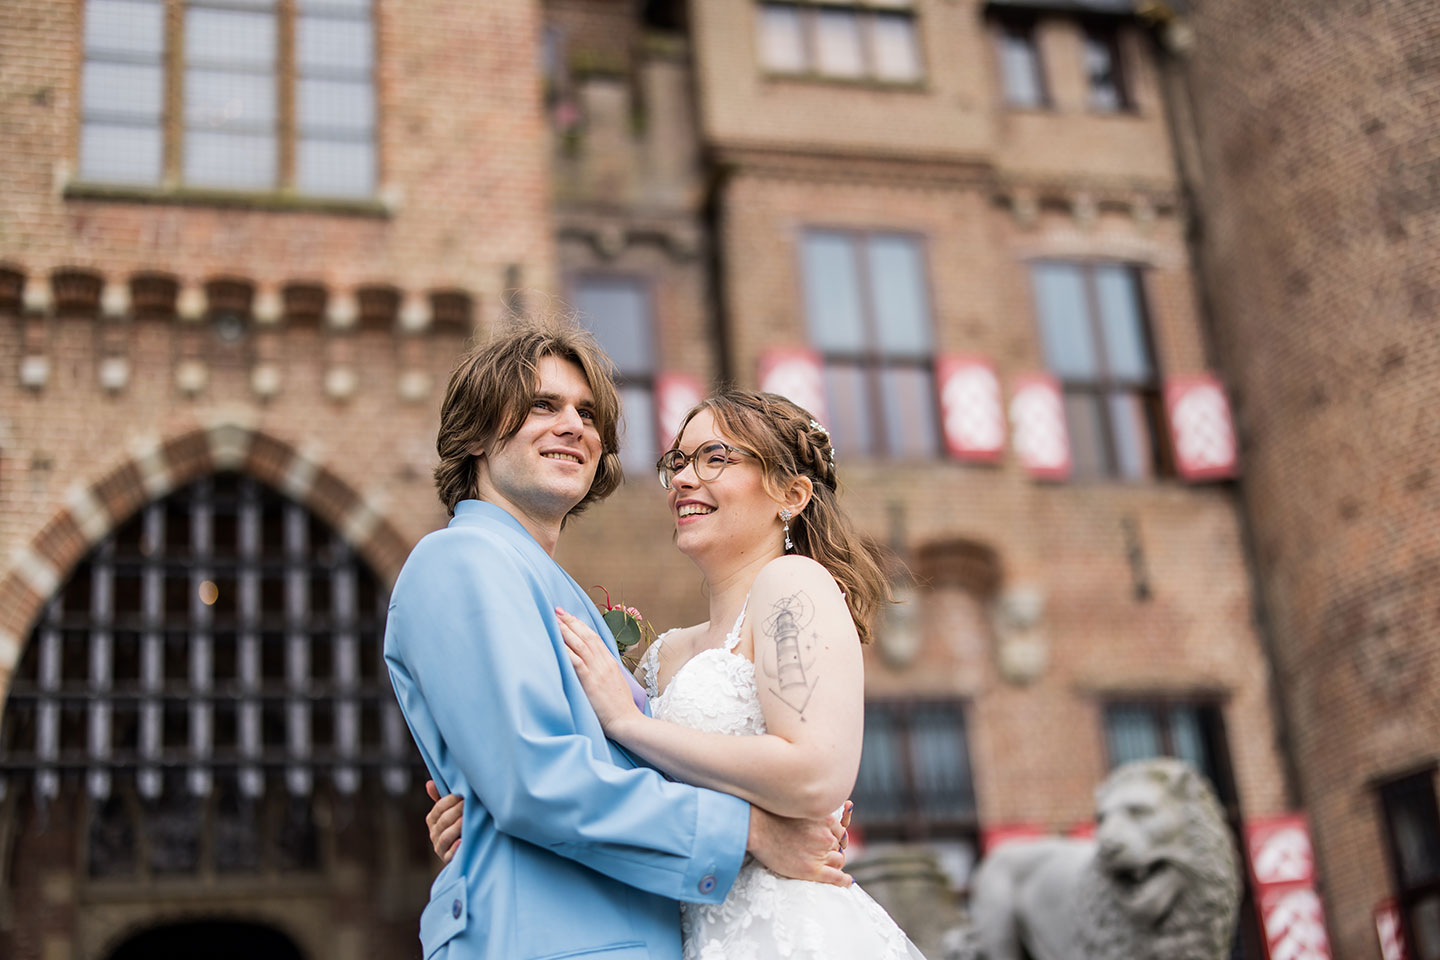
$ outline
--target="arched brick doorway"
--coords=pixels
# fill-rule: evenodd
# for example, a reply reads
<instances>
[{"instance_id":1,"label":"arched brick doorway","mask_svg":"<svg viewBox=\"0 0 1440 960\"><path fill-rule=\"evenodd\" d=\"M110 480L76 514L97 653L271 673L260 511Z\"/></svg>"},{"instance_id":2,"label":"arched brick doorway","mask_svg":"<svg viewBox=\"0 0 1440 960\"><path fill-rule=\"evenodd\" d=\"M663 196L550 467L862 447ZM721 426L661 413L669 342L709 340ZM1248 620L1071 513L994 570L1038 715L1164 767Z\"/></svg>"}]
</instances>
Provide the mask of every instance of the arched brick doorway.
<instances>
[{"instance_id":1,"label":"arched brick doorway","mask_svg":"<svg viewBox=\"0 0 1440 960\"><path fill-rule=\"evenodd\" d=\"M97 946L157 918L197 917L156 931L153 943L181 948L206 915L279 917L309 944L329 942L333 929L360 943L386 925L413 937L413 912L434 864L418 841L423 805L417 756L396 706L380 653L388 589L344 536L312 511L245 473L224 471L199 478L142 508L99 539L45 601L17 664L0 726L0 917L42 908L54 935ZM39 959L23 937L11 941L0 922L0 955ZM236 956L272 956L258 949Z\"/></svg>"}]
</instances>

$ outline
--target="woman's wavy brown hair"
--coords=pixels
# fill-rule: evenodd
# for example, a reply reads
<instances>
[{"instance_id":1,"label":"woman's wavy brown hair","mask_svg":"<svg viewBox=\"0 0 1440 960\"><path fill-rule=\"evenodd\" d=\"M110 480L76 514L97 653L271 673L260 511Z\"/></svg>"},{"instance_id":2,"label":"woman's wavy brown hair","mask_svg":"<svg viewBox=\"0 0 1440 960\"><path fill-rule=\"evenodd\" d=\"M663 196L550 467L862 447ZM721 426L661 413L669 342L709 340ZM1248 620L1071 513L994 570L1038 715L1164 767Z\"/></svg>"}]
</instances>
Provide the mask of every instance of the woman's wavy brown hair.
<instances>
[{"instance_id":1,"label":"woman's wavy brown hair","mask_svg":"<svg viewBox=\"0 0 1440 960\"><path fill-rule=\"evenodd\" d=\"M873 620L881 604L893 601L880 549L857 533L838 503L839 487L834 463L832 441L826 429L816 425L810 413L782 396L725 386L688 412L676 435L680 436L689 420L702 410L709 409L726 436L755 454L761 463L764 488L778 502L794 478L808 477L814 490L808 506L790 521L790 535L797 553L812 558L824 566L841 587L862 643L871 642Z\"/></svg>"},{"instance_id":2,"label":"woman's wavy brown hair","mask_svg":"<svg viewBox=\"0 0 1440 960\"><path fill-rule=\"evenodd\" d=\"M475 445L491 446L511 439L526 421L538 384L537 364L542 357L552 356L575 363L581 370L595 399L595 422L602 444L602 456L589 492L567 515L566 520L613 493L623 478L618 452L619 397L613 381L613 365L589 332L559 318L544 322L524 321L508 328L488 342L474 346L461 359L451 375L442 406L436 446L440 461L433 472L437 493L451 517L459 500L476 497L478 458L467 451Z\"/></svg>"}]
</instances>

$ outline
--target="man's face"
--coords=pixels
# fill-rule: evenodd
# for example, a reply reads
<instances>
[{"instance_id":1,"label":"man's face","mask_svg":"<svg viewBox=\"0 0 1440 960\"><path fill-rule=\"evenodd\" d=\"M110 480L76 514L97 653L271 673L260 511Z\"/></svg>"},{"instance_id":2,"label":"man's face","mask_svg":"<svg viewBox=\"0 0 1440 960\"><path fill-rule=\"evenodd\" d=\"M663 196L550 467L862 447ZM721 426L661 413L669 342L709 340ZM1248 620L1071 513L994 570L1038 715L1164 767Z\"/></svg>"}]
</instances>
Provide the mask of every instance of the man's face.
<instances>
[{"instance_id":1,"label":"man's face","mask_svg":"<svg viewBox=\"0 0 1440 960\"><path fill-rule=\"evenodd\" d=\"M510 511L544 523L558 523L590 491L603 450L597 426L594 397L581 369L571 361L547 355L537 362L538 385L532 397L528 415L518 432L507 440L485 448L479 461L477 486L480 497Z\"/></svg>"}]
</instances>

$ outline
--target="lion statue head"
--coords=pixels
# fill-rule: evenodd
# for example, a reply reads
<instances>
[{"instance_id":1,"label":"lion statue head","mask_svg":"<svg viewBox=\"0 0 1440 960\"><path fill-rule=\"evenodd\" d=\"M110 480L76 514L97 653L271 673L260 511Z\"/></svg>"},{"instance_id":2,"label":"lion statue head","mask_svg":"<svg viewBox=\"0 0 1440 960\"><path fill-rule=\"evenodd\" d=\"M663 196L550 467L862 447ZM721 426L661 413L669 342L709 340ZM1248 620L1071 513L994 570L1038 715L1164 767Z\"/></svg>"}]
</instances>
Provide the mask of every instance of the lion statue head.
<instances>
[{"instance_id":1,"label":"lion statue head","mask_svg":"<svg viewBox=\"0 0 1440 960\"><path fill-rule=\"evenodd\" d=\"M1078 890L1077 915L1082 956L1112 960L1216 960L1228 954L1240 888L1234 840L1212 789L1203 777L1183 762L1161 759L1131 763L1116 770L1097 790L1096 850Z\"/></svg>"}]
</instances>

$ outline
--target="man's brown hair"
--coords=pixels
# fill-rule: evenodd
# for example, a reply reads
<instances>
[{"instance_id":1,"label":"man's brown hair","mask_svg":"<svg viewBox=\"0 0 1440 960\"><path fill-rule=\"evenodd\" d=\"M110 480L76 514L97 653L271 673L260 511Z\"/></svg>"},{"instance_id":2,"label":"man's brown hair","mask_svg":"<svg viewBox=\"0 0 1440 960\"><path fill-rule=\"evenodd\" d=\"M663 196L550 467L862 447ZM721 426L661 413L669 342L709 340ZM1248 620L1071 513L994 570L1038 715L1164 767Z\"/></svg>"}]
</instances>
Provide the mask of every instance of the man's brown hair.
<instances>
[{"instance_id":1,"label":"man's brown hair","mask_svg":"<svg viewBox=\"0 0 1440 960\"><path fill-rule=\"evenodd\" d=\"M477 445L488 448L511 439L524 423L539 385L537 363L547 355L572 362L579 367L595 399L594 416L603 451L591 486L585 497L567 515L567 519L614 492L623 478L618 453L619 398L613 380L613 365L590 334L572 323L556 320L541 322L525 321L505 329L488 342L476 345L462 357L450 377L442 407L436 445L440 460L433 473L438 495L451 517L459 500L476 497L478 458L467 451Z\"/></svg>"}]
</instances>

